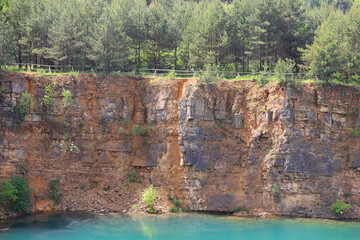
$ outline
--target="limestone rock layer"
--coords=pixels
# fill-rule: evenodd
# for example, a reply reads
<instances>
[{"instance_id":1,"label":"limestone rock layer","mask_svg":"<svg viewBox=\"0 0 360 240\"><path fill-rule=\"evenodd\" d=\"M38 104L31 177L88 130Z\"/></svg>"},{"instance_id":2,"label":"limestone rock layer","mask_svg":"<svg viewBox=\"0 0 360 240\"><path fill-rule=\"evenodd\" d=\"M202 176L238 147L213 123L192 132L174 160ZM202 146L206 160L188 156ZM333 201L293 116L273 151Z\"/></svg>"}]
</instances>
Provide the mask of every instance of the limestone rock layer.
<instances>
[{"instance_id":1,"label":"limestone rock layer","mask_svg":"<svg viewBox=\"0 0 360 240\"><path fill-rule=\"evenodd\" d=\"M63 197L58 209L63 210L108 211L130 211L141 206L141 193L146 186L153 183L159 191L158 208L165 210L172 204L167 199L168 195L179 199L182 206L194 211L230 211L239 206L246 206L252 215L275 214L315 217L328 217L332 214L330 205L341 199L350 203L354 207L347 212L347 217L359 217L360 191L360 140L353 134L360 125L360 94L355 88L342 86L318 86L308 83L299 88L291 89L274 84L263 88L258 87L256 81L223 81L215 85L199 86L195 79L161 80L139 79L124 77L106 77L83 74L76 76L43 76L10 73L1 76L1 84L5 89L1 97L0 170L0 179L20 172L27 178L33 191L34 210L50 209L51 202L48 198L49 182L54 179L60 179ZM21 94L28 91L34 102L25 117L19 112ZM41 105L45 86L52 84L54 97L52 106L46 109ZM62 93L64 88L72 93L72 106L64 108ZM129 181L129 175L134 172L137 178L135 182ZM18 170L25 165L26 171Z\"/></svg>"}]
</instances>

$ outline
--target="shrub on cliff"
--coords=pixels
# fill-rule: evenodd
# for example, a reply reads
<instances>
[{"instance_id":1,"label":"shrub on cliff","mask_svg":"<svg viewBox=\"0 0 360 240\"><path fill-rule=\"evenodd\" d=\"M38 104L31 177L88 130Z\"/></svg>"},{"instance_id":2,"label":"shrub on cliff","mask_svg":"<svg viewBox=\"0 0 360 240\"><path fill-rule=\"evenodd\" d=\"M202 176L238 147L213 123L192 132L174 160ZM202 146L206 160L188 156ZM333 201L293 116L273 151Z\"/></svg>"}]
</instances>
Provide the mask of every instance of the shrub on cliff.
<instances>
[{"instance_id":1,"label":"shrub on cliff","mask_svg":"<svg viewBox=\"0 0 360 240\"><path fill-rule=\"evenodd\" d=\"M142 136L146 136L147 134L147 132L149 128L146 126L143 127L139 125L135 125L132 129L132 131L133 135Z\"/></svg>"},{"instance_id":2,"label":"shrub on cliff","mask_svg":"<svg viewBox=\"0 0 360 240\"><path fill-rule=\"evenodd\" d=\"M278 195L279 193L280 188L278 184L276 183L275 182L272 186L271 190L271 194L274 196Z\"/></svg>"},{"instance_id":3,"label":"shrub on cliff","mask_svg":"<svg viewBox=\"0 0 360 240\"><path fill-rule=\"evenodd\" d=\"M42 100L41 104L44 111L46 111L53 103L53 89L52 84L50 84L45 87L45 93Z\"/></svg>"},{"instance_id":4,"label":"shrub on cliff","mask_svg":"<svg viewBox=\"0 0 360 240\"><path fill-rule=\"evenodd\" d=\"M263 68L265 69L259 73L261 74L258 77L258 81L257 79L258 85L259 87L263 87L267 85L269 81L269 66L265 65Z\"/></svg>"},{"instance_id":5,"label":"shrub on cliff","mask_svg":"<svg viewBox=\"0 0 360 240\"><path fill-rule=\"evenodd\" d=\"M16 188L17 194L16 192L17 199L11 202L10 206L12 210L17 212L24 213L30 213L32 209L30 209L32 205L30 201L31 191L31 190L28 185L28 183L26 179L18 176L11 176L10 179L11 184Z\"/></svg>"},{"instance_id":6,"label":"shrub on cliff","mask_svg":"<svg viewBox=\"0 0 360 240\"><path fill-rule=\"evenodd\" d=\"M246 211L247 214L249 214L249 208L248 208L244 206L238 206L240 207L236 207L233 211L235 213L242 211Z\"/></svg>"},{"instance_id":7,"label":"shrub on cliff","mask_svg":"<svg viewBox=\"0 0 360 240\"><path fill-rule=\"evenodd\" d=\"M22 93L20 101L20 112L24 117L27 114L32 105L32 102L31 95L27 92L23 93Z\"/></svg>"},{"instance_id":8,"label":"shrub on cliff","mask_svg":"<svg viewBox=\"0 0 360 240\"><path fill-rule=\"evenodd\" d=\"M0 88L0 101L1 103L5 94L5 87L1 85Z\"/></svg>"},{"instance_id":9,"label":"shrub on cliff","mask_svg":"<svg viewBox=\"0 0 360 240\"><path fill-rule=\"evenodd\" d=\"M156 212L154 208L153 207L153 203L156 199L158 197L158 193L156 189L153 185L150 185L144 192L142 201L147 204L147 210L149 213L153 213Z\"/></svg>"},{"instance_id":10,"label":"shrub on cliff","mask_svg":"<svg viewBox=\"0 0 360 240\"><path fill-rule=\"evenodd\" d=\"M335 216L341 215L345 209L349 209L353 207L349 204L345 204L342 200L337 200L335 204L332 205L332 210Z\"/></svg>"},{"instance_id":11,"label":"shrub on cliff","mask_svg":"<svg viewBox=\"0 0 360 240\"><path fill-rule=\"evenodd\" d=\"M135 172L131 172L133 173L129 174L129 180L130 182L134 182L141 183L141 179L137 176Z\"/></svg>"},{"instance_id":12,"label":"shrub on cliff","mask_svg":"<svg viewBox=\"0 0 360 240\"><path fill-rule=\"evenodd\" d=\"M28 186L27 180L18 176L11 176L10 179L7 179L0 181L0 203L8 206L14 211L22 213L29 213L31 205L30 200L30 196L31 190Z\"/></svg>"},{"instance_id":13,"label":"shrub on cliff","mask_svg":"<svg viewBox=\"0 0 360 240\"><path fill-rule=\"evenodd\" d=\"M61 194L60 181L59 179L55 179L51 181L49 185L50 189L48 192L48 197L53 200L56 205L60 203L61 198Z\"/></svg>"},{"instance_id":14,"label":"shrub on cliff","mask_svg":"<svg viewBox=\"0 0 360 240\"><path fill-rule=\"evenodd\" d=\"M63 98L63 102L64 108L67 108L71 106L72 102L72 96L69 90L67 90L63 89L62 94Z\"/></svg>"},{"instance_id":15,"label":"shrub on cliff","mask_svg":"<svg viewBox=\"0 0 360 240\"><path fill-rule=\"evenodd\" d=\"M9 179L5 179L0 181L0 203L3 204L9 204L9 203L17 200L18 199L17 195L18 191L17 190L12 184Z\"/></svg>"}]
</instances>

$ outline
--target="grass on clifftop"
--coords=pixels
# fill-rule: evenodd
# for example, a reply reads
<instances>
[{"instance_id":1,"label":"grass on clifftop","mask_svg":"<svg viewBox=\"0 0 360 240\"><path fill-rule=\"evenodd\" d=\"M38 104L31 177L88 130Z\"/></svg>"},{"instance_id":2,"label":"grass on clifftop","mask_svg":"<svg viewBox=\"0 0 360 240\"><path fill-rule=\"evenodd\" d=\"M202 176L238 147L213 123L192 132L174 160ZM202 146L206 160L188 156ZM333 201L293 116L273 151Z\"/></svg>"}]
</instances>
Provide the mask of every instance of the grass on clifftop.
<instances>
[{"instance_id":1,"label":"grass on clifftop","mask_svg":"<svg viewBox=\"0 0 360 240\"><path fill-rule=\"evenodd\" d=\"M47 76L70 75L76 77L79 73L90 74L102 75L119 76L124 76L140 78L155 79L164 79L168 80L181 79L200 79L200 71L195 78L192 73L186 76L180 76L171 72L167 73L159 73L155 74L140 72L114 72L110 74L106 74L105 72L99 72L87 71L75 72L53 71L50 74L48 70L42 69L37 69L33 68L30 73L36 73L40 76ZM360 88L360 83L352 82L344 82L334 79L328 79L328 82L317 79L310 78L302 79L298 79L294 79L289 81L300 84L307 83L321 84L322 83L341 85L346 86L350 86ZM217 80L223 80L232 82L241 81L257 81L263 77L259 74L250 74L248 75L243 75L236 77L221 77ZM29 73L27 69L23 68L19 69L18 66L10 66L4 71L4 66L2 66L0 71L6 72ZM275 82L279 83L280 81L273 76L267 78L268 86L270 82Z\"/></svg>"}]
</instances>

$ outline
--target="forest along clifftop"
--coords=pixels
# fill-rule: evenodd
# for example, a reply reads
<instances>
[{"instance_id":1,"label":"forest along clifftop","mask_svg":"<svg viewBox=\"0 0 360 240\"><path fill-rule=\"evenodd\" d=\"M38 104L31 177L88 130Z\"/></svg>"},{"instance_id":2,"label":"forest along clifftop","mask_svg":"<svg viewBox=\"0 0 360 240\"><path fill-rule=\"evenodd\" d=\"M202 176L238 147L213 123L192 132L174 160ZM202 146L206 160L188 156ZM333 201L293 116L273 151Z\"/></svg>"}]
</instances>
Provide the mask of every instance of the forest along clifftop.
<instances>
[{"instance_id":1,"label":"forest along clifftop","mask_svg":"<svg viewBox=\"0 0 360 240\"><path fill-rule=\"evenodd\" d=\"M360 95L357 89L351 87L327 85L316 87L311 83L303 84L301 88L291 89L273 83L265 87L259 87L255 81L222 81L215 85L199 85L195 79L168 80L102 76L83 74L78 75L40 76L32 74L7 73L1 76L0 179L16 174L26 177L32 190L33 211L56 210L103 212L141 212L146 210L141 198L144 189L152 183L160 193L154 207L165 213L172 204L168 196L178 199L182 207L194 211L217 211L230 212L239 206L249 210L249 215L275 214L314 217L332 217L331 205L338 200L349 202L353 207L343 214L348 218L358 218L360 214L360 142L357 137L360 123ZM56 205L48 192L53 190L55 183L61 193Z\"/></svg>"}]
</instances>

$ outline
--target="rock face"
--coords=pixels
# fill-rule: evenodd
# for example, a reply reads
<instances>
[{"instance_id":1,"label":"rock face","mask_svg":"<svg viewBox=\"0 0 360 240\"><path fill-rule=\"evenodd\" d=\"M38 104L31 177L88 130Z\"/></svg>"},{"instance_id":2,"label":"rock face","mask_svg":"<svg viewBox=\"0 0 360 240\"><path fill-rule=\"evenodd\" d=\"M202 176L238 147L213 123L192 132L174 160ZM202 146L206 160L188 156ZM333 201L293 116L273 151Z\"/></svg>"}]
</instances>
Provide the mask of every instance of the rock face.
<instances>
[{"instance_id":1,"label":"rock face","mask_svg":"<svg viewBox=\"0 0 360 240\"><path fill-rule=\"evenodd\" d=\"M39 77L35 75L8 74L2 76L1 83L5 90L1 97L0 179L16 173L27 177L33 192L34 210L49 209L48 192L51 179L60 179L63 198L58 208L63 210L112 211L131 211L141 206L141 194L146 185L153 184L159 189L158 207L165 209L172 204L166 200L168 195L178 198L183 206L195 211L230 211L239 206L246 206L254 216L266 213L313 217L331 217L331 204L339 198L348 202L354 207L346 213L346 217L360 217L360 140L352 133L360 127L360 94L355 88L340 86L325 86L314 88L313 84L304 84L301 90L291 90L275 85L260 89L254 81L221 82L217 85L199 86L195 80L161 80L135 79L120 77L104 77L82 74L78 76ZM19 111L21 94L28 91L33 99L33 104L26 116ZM45 110L41 104L45 88L48 84L52 85L54 96L53 105ZM71 91L73 98L70 108L64 108L61 95L63 88ZM135 182L129 181L129 175L133 172L138 177ZM19 171L19 166L26 166L26 171Z\"/></svg>"}]
</instances>

